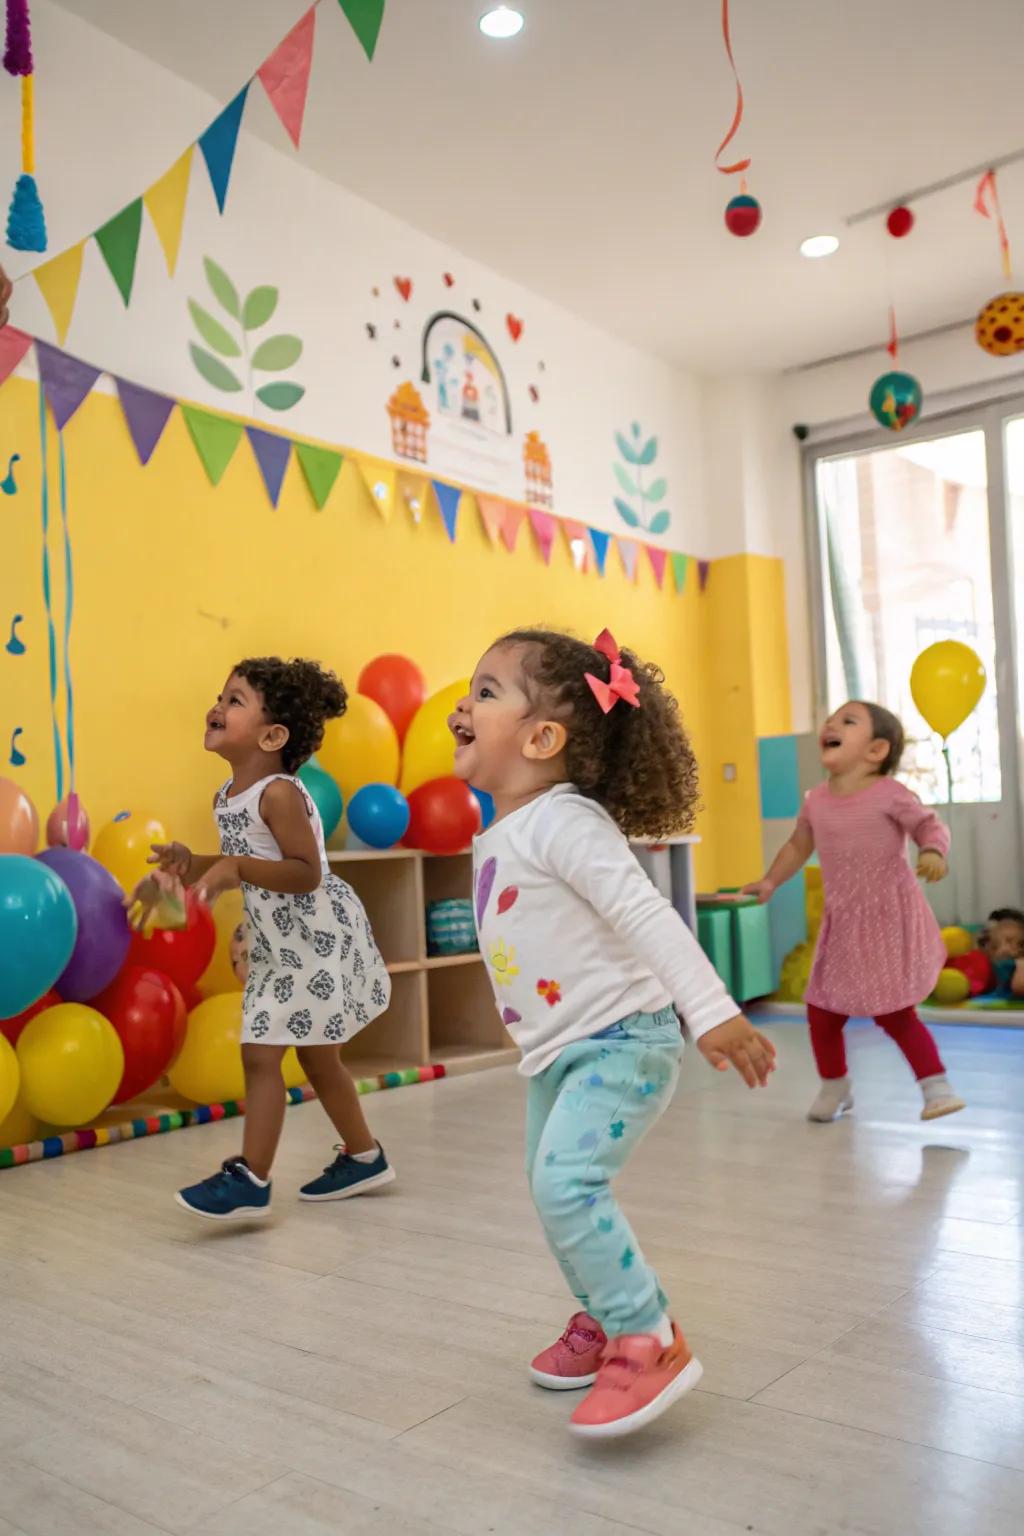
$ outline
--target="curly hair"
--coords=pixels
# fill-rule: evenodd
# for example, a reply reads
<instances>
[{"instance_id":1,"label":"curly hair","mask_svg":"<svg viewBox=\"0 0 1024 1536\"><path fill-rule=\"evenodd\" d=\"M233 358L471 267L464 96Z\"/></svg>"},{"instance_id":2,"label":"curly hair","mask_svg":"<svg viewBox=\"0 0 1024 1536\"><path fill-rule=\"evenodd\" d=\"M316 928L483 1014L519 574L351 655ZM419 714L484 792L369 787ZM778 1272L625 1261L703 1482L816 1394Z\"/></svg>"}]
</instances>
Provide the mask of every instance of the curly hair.
<instances>
[{"instance_id":1,"label":"curly hair","mask_svg":"<svg viewBox=\"0 0 1024 1536\"><path fill-rule=\"evenodd\" d=\"M287 773L295 773L317 750L323 741L325 721L344 715L347 705L347 691L334 672L325 670L315 661L299 658L287 660L278 657L247 658L235 664L233 671L248 682L261 697L264 709L271 722L286 726L290 735L282 750L282 766Z\"/></svg>"},{"instance_id":2,"label":"curly hair","mask_svg":"<svg viewBox=\"0 0 1024 1536\"><path fill-rule=\"evenodd\" d=\"M520 648L526 693L537 709L546 711L567 726L566 773L580 791L604 807L627 836L660 838L690 830L699 806L698 767L674 696L665 689L663 671L623 649L620 663L631 671L639 687L639 708L620 703L604 714L584 676L588 672L607 682L610 676L610 661L600 650L570 635L537 627L510 631L495 643L500 646Z\"/></svg>"},{"instance_id":3,"label":"curly hair","mask_svg":"<svg viewBox=\"0 0 1024 1536\"><path fill-rule=\"evenodd\" d=\"M873 740L883 740L888 743L889 749L887 755L879 765L878 771L881 776L892 775L897 771L905 748L905 733L902 723L896 715L878 704L864 700L853 700L869 713Z\"/></svg>"}]
</instances>

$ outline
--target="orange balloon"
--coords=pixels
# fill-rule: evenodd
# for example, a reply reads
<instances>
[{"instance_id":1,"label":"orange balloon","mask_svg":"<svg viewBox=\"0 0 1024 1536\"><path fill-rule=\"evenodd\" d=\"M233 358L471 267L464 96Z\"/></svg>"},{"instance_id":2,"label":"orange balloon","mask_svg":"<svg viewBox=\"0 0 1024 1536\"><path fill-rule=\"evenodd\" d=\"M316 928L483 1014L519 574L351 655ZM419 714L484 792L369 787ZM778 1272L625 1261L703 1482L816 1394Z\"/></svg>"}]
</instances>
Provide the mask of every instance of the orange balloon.
<instances>
[{"instance_id":1,"label":"orange balloon","mask_svg":"<svg viewBox=\"0 0 1024 1536\"><path fill-rule=\"evenodd\" d=\"M0 853L33 856L37 850L39 834L38 815L32 802L17 783L7 778L0 778Z\"/></svg>"}]
</instances>

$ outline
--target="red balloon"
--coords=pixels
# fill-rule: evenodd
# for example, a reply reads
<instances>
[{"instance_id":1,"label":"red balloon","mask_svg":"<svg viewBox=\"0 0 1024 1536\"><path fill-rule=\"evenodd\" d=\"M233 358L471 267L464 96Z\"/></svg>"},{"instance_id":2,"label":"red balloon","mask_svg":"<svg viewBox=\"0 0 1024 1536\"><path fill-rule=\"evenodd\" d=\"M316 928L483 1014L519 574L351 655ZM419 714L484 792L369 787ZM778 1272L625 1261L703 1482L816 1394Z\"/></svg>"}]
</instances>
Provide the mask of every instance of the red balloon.
<instances>
[{"instance_id":1,"label":"red balloon","mask_svg":"<svg viewBox=\"0 0 1024 1536\"><path fill-rule=\"evenodd\" d=\"M427 697L426 679L414 662L400 655L385 654L370 662L358 677L357 692L377 702L393 724L401 743L413 718Z\"/></svg>"},{"instance_id":2,"label":"red balloon","mask_svg":"<svg viewBox=\"0 0 1024 1536\"><path fill-rule=\"evenodd\" d=\"M891 210L887 217L886 223L888 231L893 238L900 239L909 234L914 225L915 217L911 209L903 205L899 205Z\"/></svg>"},{"instance_id":3,"label":"red balloon","mask_svg":"<svg viewBox=\"0 0 1024 1536\"><path fill-rule=\"evenodd\" d=\"M123 1104L157 1083L178 1054L185 1039L187 1014L180 992L167 976L146 967L128 964L111 985L89 1004L107 1017L121 1040L125 1061L124 1073L112 1103Z\"/></svg>"},{"instance_id":4,"label":"red balloon","mask_svg":"<svg viewBox=\"0 0 1024 1536\"><path fill-rule=\"evenodd\" d=\"M0 1020L0 1032L5 1036L12 1046L16 1045L22 1030L33 1017L51 1007L58 1005L62 1000L56 990L51 988L39 999L19 1014Z\"/></svg>"},{"instance_id":5,"label":"red balloon","mask_svg":"<svg viewBox=\"0 0 1024 1536\"><path fill-rule=\"evenodd\" d=\"M467 784L453 776L430 781L409 793L410 825L402 844L436 854L451 855L465 850L482 827L480 805Z\"/></svg>"},{"instance_id":6,"label":"red balloon","mask_svg":"<svg viewBox=\"0 0 1024 1536\"><path fill-rule=\"evenodd\" d=\"M127 961L165 974L183 992L197 982L209 963L216 945L216 930L210 910L198 900L194 890L188 889L186 893L186 928L177 930L157 928L147 940L140 932L133 935Z\"/></svg>"}]
</instances>

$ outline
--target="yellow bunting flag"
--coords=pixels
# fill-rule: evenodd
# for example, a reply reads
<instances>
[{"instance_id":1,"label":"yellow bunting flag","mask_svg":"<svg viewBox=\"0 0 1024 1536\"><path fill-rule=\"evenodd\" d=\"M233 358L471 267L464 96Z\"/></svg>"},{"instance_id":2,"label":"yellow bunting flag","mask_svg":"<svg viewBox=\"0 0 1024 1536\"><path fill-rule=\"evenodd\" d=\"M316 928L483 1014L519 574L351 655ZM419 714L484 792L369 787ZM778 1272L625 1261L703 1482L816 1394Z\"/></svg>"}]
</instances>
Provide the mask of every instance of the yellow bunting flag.
<instances>
[{"instance_id":1,"label":"yellow bunting flag","mask_svg":"<svg viewBox=\"0 0 1024 1536\"><path fill-rule=\"evenodd\" d=\"M81 273L84 245L83 240L34 270L33 274L52 317L56 331L58 343L63 344L67 334L73 314Z\"/></svg>"},{"instance_id":2,"label":"yellow bunting flag","mask_svg":"<svg viewBox=\"0 0 1024 1536\"><path fill-rule=\"evenodd\" d=\"M398 492L408 511L415 525L419 527L422 521L427 494L427 483L424 477L401 472L398 476Z\"/></svg>"},{"instance_id":3,"label":"yellow bunting flag","mask_svg":"<svg viewBox=\"0 0 1024 1536\"><path fill-rule=\"evenodd\" d=\"M144 193L143 200L154 226L164 252L169 275L173 276L179 252L186 200L189 184L193 146L189 147L167 172Z\"/></svg>"},{"instance_id":4,"label":"yellow bunting flag","mask_svg":"<svg viewBox=\"0 0 1024 1536\"><path fill-rule=\"evenodd\" d=\"M379 514L386 522L390 522L395 504L396 468L358 455L357 461L370 498Z\"/></svg>"}]
</instances>

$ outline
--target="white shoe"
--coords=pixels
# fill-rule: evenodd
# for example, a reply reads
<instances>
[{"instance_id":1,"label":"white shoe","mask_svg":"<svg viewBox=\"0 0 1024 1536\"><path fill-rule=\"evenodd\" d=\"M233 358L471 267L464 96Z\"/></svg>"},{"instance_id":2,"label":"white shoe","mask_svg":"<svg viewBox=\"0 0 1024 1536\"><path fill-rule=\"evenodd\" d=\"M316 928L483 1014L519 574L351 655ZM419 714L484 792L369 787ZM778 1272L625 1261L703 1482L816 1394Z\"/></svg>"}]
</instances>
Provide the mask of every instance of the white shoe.
<instances>
[{"instance_id":1,"label":"white shoe","mask_svg":"<svg viewBox=\"0 0 1024 1536\"><path fill-rule=\"evenodd\" d=\"M924 1103L921 1114L921 1120L927 1121L958 1112L966 1107L966 1102L953 1091L945 1075L938 1075L919 1081L924 1097Z\"/></svg>"},{"instance_id":2,"label":"white shoe","mask_svg":"<svg viewBox=\"0 0 1024 1536\"><path fill-rule=\"evenodd\" d=\"M849 1076L837 1079L823 1080L818 1094L808 1112L807 1117L811 1122L828 1123L834 1121L853 1108L853 1099Z\"/></svg>"}]
</instances>

